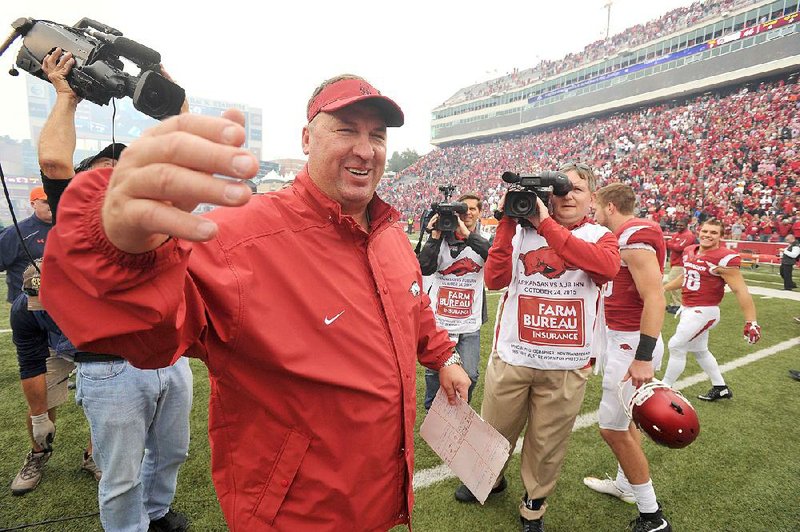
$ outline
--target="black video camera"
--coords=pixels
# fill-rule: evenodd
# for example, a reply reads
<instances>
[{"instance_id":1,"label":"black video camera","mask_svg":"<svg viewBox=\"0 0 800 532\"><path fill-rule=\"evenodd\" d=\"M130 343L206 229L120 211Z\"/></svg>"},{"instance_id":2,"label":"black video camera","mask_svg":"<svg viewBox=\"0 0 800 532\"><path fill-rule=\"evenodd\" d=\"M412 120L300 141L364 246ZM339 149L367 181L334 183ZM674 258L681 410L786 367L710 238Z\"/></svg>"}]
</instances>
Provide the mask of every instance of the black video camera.
<instances>
[{"instance_id":1,"label":"black video camera","mask_svg":"<svg viewBox=\"0 0 800 532\"><path fill-rule=\"evenodd\" d=\"M506 194L503 214L514 218L525 219L538 214L537 197L541 198L543 203L548 204L551 194L558 196L564 196L571 191L573 187L567 175L561 172L545 171L538 174L518 174L511 172L505 172L501 178L507 183L519 185L524 190L511 190Z\"/></svg>"},{"instance_id":2,"label":"black video camera","mask_svg":"<svg viewBox=\"0 0 800 532\"><path fill-rule=\"evenodd\" d=\"M439 186L439 189L444 194L444 202L438 203L432 203L431 208L432 214L438 214L438 218L436 223L434 229L444 232L455 232L459 226L459 214L465 214L468 209L467 205L462 202L450 202L450 197L455 189L454 185Z\"/></svg>"},{"instance_id":3,"label":"black video camera","mask_svg":"<svg viewBox=\"0 0 800 532\"><path fill-rule=\"evenodd\" d=\"M43 59L57 47L73 55L75 63L66 79L72 89L79 97L100 105L107 105L112 98L132 97L134 108L158 120L178 114L185 99L185 90L161 75L161 57L159 53L125 37L118 30L87 18L82 19L71 27L48 21L20 18L11 25L15 30L0 50L0 55L18 35L24 35L23 43L16 60L16 65L37 77L49 81L42 68ZM128 59L141 69L139 75L135 76L125 73L121 57Z\"/></svg>"}]
</instances>

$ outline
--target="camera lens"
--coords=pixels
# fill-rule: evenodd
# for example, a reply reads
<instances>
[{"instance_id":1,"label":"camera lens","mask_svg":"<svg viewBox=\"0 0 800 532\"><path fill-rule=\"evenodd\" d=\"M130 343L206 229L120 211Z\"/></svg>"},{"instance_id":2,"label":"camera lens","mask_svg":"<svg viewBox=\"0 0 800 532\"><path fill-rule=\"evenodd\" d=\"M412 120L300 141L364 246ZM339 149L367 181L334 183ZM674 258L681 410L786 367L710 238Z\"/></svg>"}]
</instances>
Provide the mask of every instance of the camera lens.
<instances>
[{"instance_id":1,"label":"camera lens","mask_svg":"<svg viewBox=\"0 0 800 532\"><path fill-rule=\"evenodd\" d=\"M532 203L527 195L518 195L512 205L515 212L522 213L526 213L530 211L532 207Z\"/></svg>"},{"instance_id":2,"label":"camera lens","mask_svg":"<svg viewBox=\"0 0 800 532\"><path fill-rule=\"evenodd\" d=\"M178 114L185 96L183 89L152 71L144 73L138 82L133 97L134 107L149 116L159 119Z\"/></svg>"}]
</instances>

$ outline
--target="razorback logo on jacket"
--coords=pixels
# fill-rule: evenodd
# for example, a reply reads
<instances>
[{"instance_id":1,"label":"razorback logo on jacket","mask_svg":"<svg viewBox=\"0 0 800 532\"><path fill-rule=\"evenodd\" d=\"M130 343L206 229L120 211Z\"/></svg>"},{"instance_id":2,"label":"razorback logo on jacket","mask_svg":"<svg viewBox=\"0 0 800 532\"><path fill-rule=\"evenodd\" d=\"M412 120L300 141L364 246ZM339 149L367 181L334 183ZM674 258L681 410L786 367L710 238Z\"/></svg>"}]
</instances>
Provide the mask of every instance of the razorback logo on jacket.
<instances>
[{"instance_id":1,"label":"razorback logo on jacket","mask_svg":"<svg viewBox=\"0 0 800 532\"><path fill-rule=\"evenodd\" d=\"M467 257L455 261L452 265L445 269L438 272L443 275L448 275L453 274L457 276L462 276L471 273L476 273L481 270L481 266L472 259Z\"/></svg>"},{"instance_id":2,"label":"razorback logo on jacket","mask_svg":"<svg viewBox=\"0 0 800 532\"><path fill-rule=\"evenodd\" d=\"M538 273L549 279L554 279L559 277L564 274L566 270L575 270L576 268L567 265L561 257L551 248L547 246L542 247L519 255L520 260L523 262L525 275L528 276Z\"/></svg>"}]
</instances>

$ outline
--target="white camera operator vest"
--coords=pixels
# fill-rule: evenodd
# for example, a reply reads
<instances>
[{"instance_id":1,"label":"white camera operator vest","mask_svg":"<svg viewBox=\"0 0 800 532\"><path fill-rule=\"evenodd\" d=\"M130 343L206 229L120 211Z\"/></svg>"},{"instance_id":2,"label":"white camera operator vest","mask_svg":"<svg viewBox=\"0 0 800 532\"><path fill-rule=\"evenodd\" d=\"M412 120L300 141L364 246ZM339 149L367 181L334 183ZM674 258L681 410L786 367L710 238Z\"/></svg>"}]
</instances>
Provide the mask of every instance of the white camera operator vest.
<instances>
[{"instance_id":1,"label":"white camera operator vest","mask_svg":"<svg viewBox=\"0 0 800 532\"><path fill-rule=\"evenodd\" d=\"M428 278L431 286L427 287L437 324L452 334L472 333L480 329L482 322L482 312L484 289L483 271L485 260L470 247L466 246L454 259L451 254L451 249L446 240L443 240L440 248L437 271Z\"/></svg>"},{"instance_id":2,"label":"white camera operator vest","mask_svg":"<svg viewBox=\"0 0 800 532\"><path fill-rule=\"evenodd\" d=\"M504 361L512 365L543 369L578 369L586 366L593 355L592 350L594 328L601 295L600 289L586 272L566 265L563 260L533 228L518 227L512 245L513 268L511 281L499 307L493 347ZM596 242L609 230L597 224L585 223L571 230L573 236L588 242Z\"/></svg>"}]
</instances>

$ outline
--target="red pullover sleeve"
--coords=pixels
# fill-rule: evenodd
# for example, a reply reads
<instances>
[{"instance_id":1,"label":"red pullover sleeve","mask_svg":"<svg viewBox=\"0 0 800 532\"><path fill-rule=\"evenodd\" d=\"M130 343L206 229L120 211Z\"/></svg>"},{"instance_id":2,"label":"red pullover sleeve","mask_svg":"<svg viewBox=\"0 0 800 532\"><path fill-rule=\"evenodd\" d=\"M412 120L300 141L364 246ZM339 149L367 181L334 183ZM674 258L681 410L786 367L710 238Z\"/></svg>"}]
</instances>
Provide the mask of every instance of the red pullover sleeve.
<instances>
[{"instance_id":1,"label":"red pullover sleeve","mask_svg":"<svg viewBox=\"0 0 800 532\"><path fill-rule=\"evenodd\" d=\"M422 365L436 371L440 370L445 362L451 357L456 344L450 340L449 336L446 331L438 327L436 322L434 313L430 306L430 298L422 292L420 300L420 322L418 342L417 346L418 360Z\"/></svg>"},{"instance_id":2,"label":"red pullover sleeve","mask_svg":"<svg viewBox=\"0 0 800 532\"><path fill-rule=\"evenodd\" d=\"M484 279L486 288L490 290L497 290L508 286L511 280L513 270L512 251L512 240L516 233L516 229L517 225L516 221L509 217L505 217L499 222L494 241L488 253L488 257L484 266Z\"/></svg>"},{"instance_id":3,"label":"red pullover sleeve","mask_svg":"<svg viewBox=\"0 0 800 532\"><path fill-rule=\"evenodd\" d=\"M108 241L102 227L101 208L112 169L103 169L79 174L65 191L59 206L58 224L52 229L47 241L40 294L41 300L67 337L82 351L122 355L136 366L143 368L166 367L187 351L204 359L205 351L199 340L207 325L203 302L187 270L188 259L192 248L190 243L171 239L154 251L133 255L120 251Z\"/></svg>"},{"instance_id":4,"label":"red pullover sleeve","mask_svg":"<svg viewBox=\"0 0 800 532\"><path fill-rule=\"evenodd\" d=\"M611 280L617 275L621 264L618 241L611 232L605 233L596 243L588 242L574 236L570 230L560 225L551 218L547 218L539 225L538 232L547 242L553 250L569 264L587 272L592 279L597 285L602 285Z\"/></svg>"}]
</instances>

